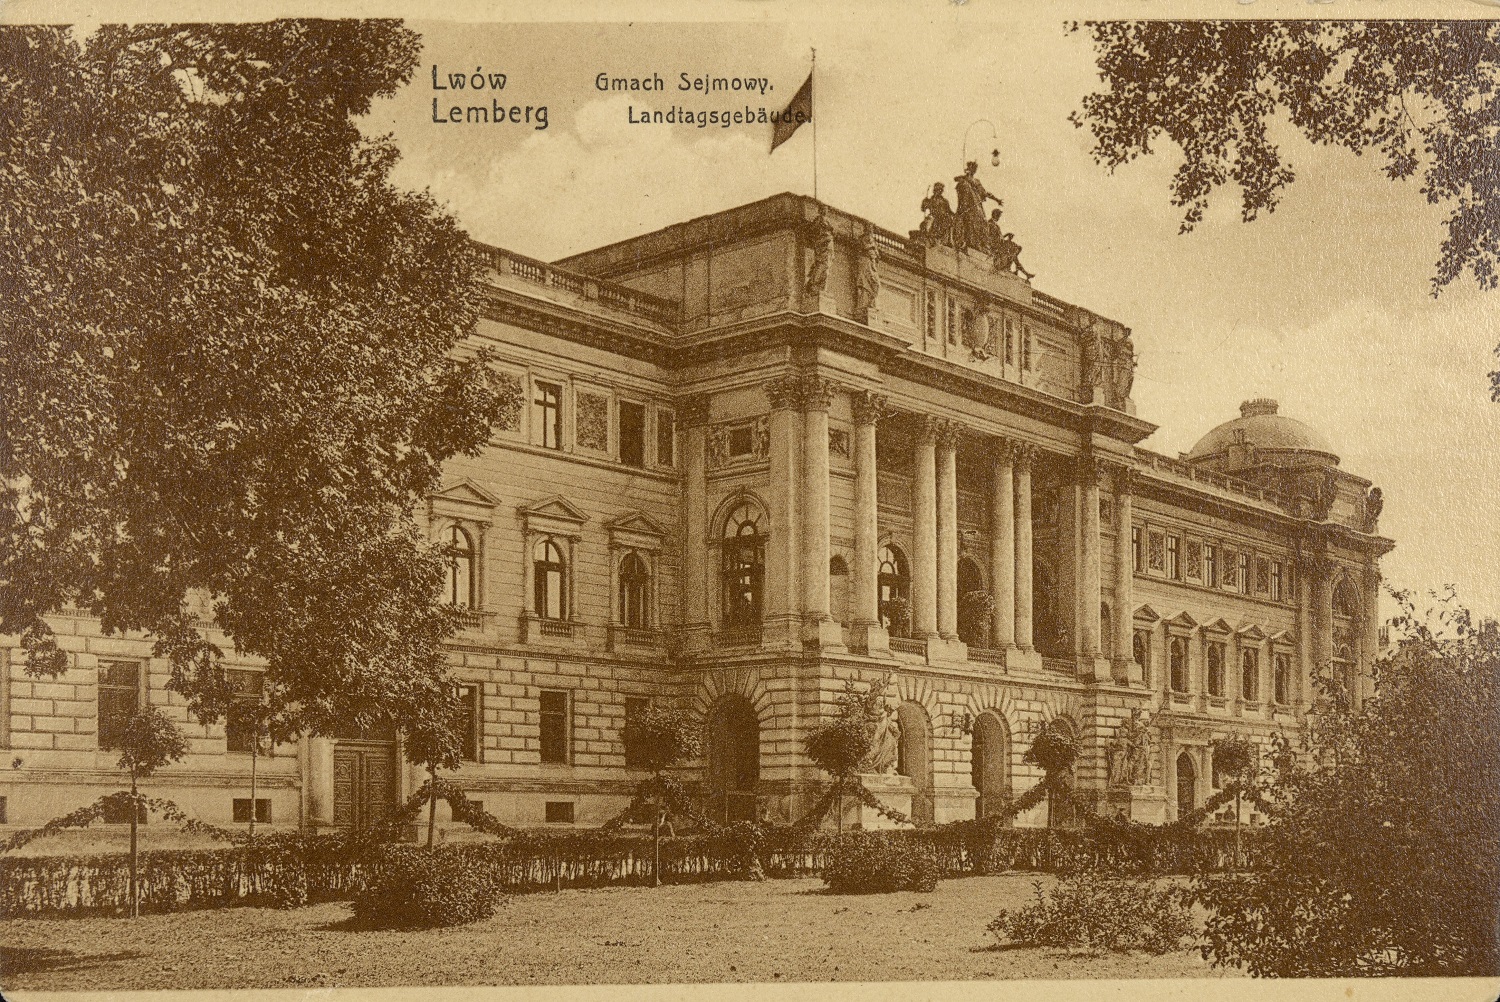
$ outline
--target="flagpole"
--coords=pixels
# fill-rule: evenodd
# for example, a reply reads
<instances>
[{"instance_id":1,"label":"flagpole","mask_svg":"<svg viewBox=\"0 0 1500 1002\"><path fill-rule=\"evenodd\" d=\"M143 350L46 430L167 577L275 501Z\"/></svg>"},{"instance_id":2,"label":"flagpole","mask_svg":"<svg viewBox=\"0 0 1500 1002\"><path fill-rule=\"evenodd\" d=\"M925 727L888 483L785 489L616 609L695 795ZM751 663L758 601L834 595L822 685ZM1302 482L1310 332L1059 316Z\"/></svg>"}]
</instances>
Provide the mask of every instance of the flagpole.
<instances>
[{"instance_id":1,"label":"flagpole","mask_svg":"<svg viewBox=\"0 0 1500 1002\"><path fill-rule=\"evenodd\" d=\"M816 51L815 47L811 49L812 55L812 60L810 72L811 88L810 116L812 120L813 144L813 192L815 203L818 199L818 171L817 148L817 118L816 111L817 89L815 81L816 63Z\"/></svg>"}]
</instances>

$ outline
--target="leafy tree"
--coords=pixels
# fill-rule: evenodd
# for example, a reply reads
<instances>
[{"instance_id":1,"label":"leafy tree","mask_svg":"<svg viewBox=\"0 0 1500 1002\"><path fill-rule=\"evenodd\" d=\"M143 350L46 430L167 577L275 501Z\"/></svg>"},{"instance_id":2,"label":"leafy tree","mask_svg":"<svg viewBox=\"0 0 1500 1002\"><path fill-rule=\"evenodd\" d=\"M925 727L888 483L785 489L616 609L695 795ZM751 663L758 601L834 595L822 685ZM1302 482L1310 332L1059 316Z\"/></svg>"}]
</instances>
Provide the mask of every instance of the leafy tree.
<instances>
[{"instance_id":1,"label":"leafy tree","mask_svg":"<svg viewBox=\"0 0 1500 1002\"><path fill-rule=\"evenodd\" d=\"M1216 964L1242 966L1255 975L1332 977L1391 973L1418 976L1500 974L1500 732L1500 632L1492 622L1476 627L1450 594L1433 614L1418 618L1405 594L1395 626L1405 634L1396 651L1377 666L1376 695L1355 711L1333 678L1323 677L1309 745L1300 755L1285 744L1273 759L1265 847L1270 869L1200 878L1196 893L1210 911L1204 955Z\"/></svg>"},{"instance_id":2,"label":"leafy tree","mask_svg":"<svg viewBox=\"0 0 1500 1002\"><path fill-rule=\"evenodd\" d=\"M1072 817L1071 793L1069 779L1079 751L1077 740L1070 729L1057 720L1047 722L1039 731L1023 757L1023 762L1039 766L1044 772L1043 784L1049 806L1048 815L1048 826L1058 825L1059 819Z\"/></svg>"},{"instance_id":3,"label":"leafy tree","mask_svg":"<svg viewBox=\"0 0 1500 1002\"><path fill-rule=\"evenodd\" d=\"M414 699L408 699L398 712L397 721L402 730L404 755L409 762L426 767L429 773L428 798L427 848L432 849L435 839L435 812L440 793L438 786L438 770L457 768L461 760L462 739L466 726L462 703L457 689L450 685L439 683L418 694Z\"/></svg>"},{"instance_id":4,"label":"leafy tree","mask_svg":"<svg viewBox=\"0 0 1500 1002\"><path fill-rule=\"evenodd\" d=\"M395 21L282 21L253 24L106 26L84 39L55 26L0 28L0 361L0 633L21 633L31 674L59 673L67 663L43 617L70 604L98 617L108 632L147 630L172 666L171 685L205 713L221 656L197 625L207 615L240 652L265 659L272 729L370 723L388 707L413 703L445 673L441 644L453 628L453 613L437 604L443 559L413 516L453 454L475 454L519 404L519 388L458 347L476 320L478 260L472 243L428 195L397 190L388 179L398 155L390 136L365 137L357 120L411 77L421 39Z\"/></svg>"},{"instance_id":5,"label":"leafy tree","mask_svg":"<svg viewBox=\"0 0 1500 1002\"><path fill-rule=\"evenodd\" d=\"M1217 739L1212 745L1213 765L1220 774L1229 778L1234 787L1235 801L1235 823L1234 868L1241 866L1241 811L1243 791L1254 781L1259 768L1260 753L1258 747L1247 738L1237 735Z\"/></svg>"},{"instance_id":6,"label":"leafy tree","mask_svg":"<svg viewBox=\"0 0 1500 1002\"><path fill-rule=\"evenodd\" d=\"M700 751L699 726L688 713L651 705L642 713L627 720L621 735L629 759L652 772L654 776L648 781L652 806L653 864L653 886L660 886L660 843L662 827L667 822L671 799L664 772L681 761L696 757Z\"/></svg>"},{"instance_id":7,"label":"leafy tree","mask_svg":"<svg viewBox=\"0 0 1500 1002\"><path fill-rule=\"evenodd\" d=\"M851 679L845 681L843 690L837 698L835 717L812 730L803 741L809 760L834 779L833 796L836 802L837 826L842 829L842 801L845 792L859 783L858 774L863 764L870 755L878 724L888 712L885 702L886 677L881 677L862 689Z\"/></svg>"},{"instance_id":8,"label":"leafy tree","mask_svg":"<svg viewBox=\"0 0 1500 1002\"><path fill-rule=\"evenodd\" d=\"M1273 210L1296 172L1269 137L1269 126L1280 114L1312 142L1379 154L1390 179L1407 179L1421 172L1421 192L1430 203L1448 205L1447 231L1432 276L1433 295L1466 271L1484 289L1496 288L1500 233L1500 24L1494 21L1308 20L1153 21L1092 21L1082 26L1095 44L1099 74L1107 89L1086 96L1071 120L1093 132L1095 159L1111 170L1153 150L1163 135L1181 149L1184 158L1171 183L1172 204L1184 207L1183 232L1200 222L1212 192L1230 182L1240 187L1244 221ZM1494 374L1495 393L1500 394L1500 374Z\"/></svg>"},{"instance_id":9,"label":"leafy tree","mask_svg":"<svg viewBox=\"0 0 1500 1002\"><path fill-rule=\"evenodd\" d=\"M129 892L131 917L139 916L138 855L138 825L145 808L138 790L138 780L149 778L157 769L181 759L188 751L187 742L175 724L158 708L149 706L136 712L127 723L122 736L119 768L128 771L130 779Z\"/></svg>"}]
</instances>

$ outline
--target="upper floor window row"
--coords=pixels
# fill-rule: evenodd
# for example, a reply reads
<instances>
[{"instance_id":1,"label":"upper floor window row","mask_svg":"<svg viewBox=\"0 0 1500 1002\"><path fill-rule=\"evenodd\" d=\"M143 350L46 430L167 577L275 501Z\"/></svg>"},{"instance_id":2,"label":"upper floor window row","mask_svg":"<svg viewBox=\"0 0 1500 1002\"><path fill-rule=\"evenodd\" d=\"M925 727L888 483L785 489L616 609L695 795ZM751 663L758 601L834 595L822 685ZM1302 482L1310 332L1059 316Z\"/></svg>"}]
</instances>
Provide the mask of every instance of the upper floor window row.
<instances>
[{"instance_id":1,"label":"upper floor window row","mask_svg":"<svg viewBox=\"0 0 1500 1002\"><path fill-rule=\"evenodd\" d=\"M1261 554L1214 541L1192 537L1171 528L1136 525L1131 529L1131 555L1135 573L1235 592L1280 602L1294 601L1291 564L1278 556Z\"/></svg>"},{"instance_id":2,"label":"upper floor window row","mask_svg":"<svg viewBox=\"0 0 1500 1002\"><path fill-rule=\"evenodd\" d=\"M676 466L674 414L671 408L642 399L631 399L610 390L539 377L532 379L529 400L529 441L540 448L611 458L634 469L669 468Z\"/></svg>"}]
</instances>

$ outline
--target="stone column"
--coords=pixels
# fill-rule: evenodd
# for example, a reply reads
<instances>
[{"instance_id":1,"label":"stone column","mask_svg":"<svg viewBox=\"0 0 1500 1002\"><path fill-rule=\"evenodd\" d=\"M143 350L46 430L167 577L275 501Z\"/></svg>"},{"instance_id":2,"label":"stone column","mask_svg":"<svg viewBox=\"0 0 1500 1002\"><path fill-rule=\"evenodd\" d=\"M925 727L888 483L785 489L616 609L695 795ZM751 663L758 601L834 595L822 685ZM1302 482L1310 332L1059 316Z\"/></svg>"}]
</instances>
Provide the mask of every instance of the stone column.
<instances>
[{"instance_id":1,"label":"stone column","mask_svg":"<svg viewBox=\"0 0 1500 1002\"><path fill-rule=\"evenodd\" d=\"M1094 663L1100 656L1100 639L1101 563L1099 463L1092 455L1079 456L1077 468L1081 509L1078 566L1078 638L1081 677L1095 678Z\"/></svg>"},{"instance_id":2,"label":"stone column","mask_svg":"<svg viewBox=\"0 0 1500 1002\"><path fill-rule=\"evenodd\" d=\"M1298 624L1296 640L1298 669L1295 674L1295 703L1305 711L1312 705L1314 693L1310 682L1313 672L1313 636L1314 628L1312 582L1314 577L1306 557L1300 557L1293 562L1296 587Z\"/></svg>"},{"instance_id":3,"label":"stone column","mask_svg":"<svg viewBox=\"0 0 1500 1002\"><path fill-rule=\"evenodd\" d=\"M801 528L801 479L802 451L800 406L802 379L793 373L767 383L765 389L772 409L769 420L767 501L769 505L770 537L765 558L764 591L763 644L784 648L801 643L801 554L804 544Z\"/></svg>"},{"instance_id":4,"label":"stone column","mask_svg":"<svg viewBox=\"0 0 1500 1002\"><path fill-rule=\"evenodd\" d=\"M993 468L991 510L991 577L994 595L993 644L1000 649L1015 646L1015 563L1014 467L1015 451L1013 443L1002 439L997 443Z\"/></svg>"},{"instance_id":5,"label":"stone column","mask_svg":"<svg viewBox=\"0 0 1500 1002\"><path fill-rule=\"evenodd\" d=\"M1359 692L1361 699L1374 697L1373 665L1380 652L1380 619L1379 615L1380 573L1372 558L1363 578L1364 590L1360 636L1361 651L1360 682Z\"/></svg>"},{"instance_id":6,"label":"stone column","mask_svg":"<svg viewBox=\"0 0 1500 1002\"><path fill-rule=\"evenodd\" d=\"M888 636L880 624L878 583L879 549L876 428L885 406L884 398L865 392L854 395L852 402L855 426L853 440L855 470L853 584L852 595L852 641L856 648L866 652L888 649Z\"/></svg>"},{"instance_id":7,"label":"stone column","mask_svg":"<svg viewBox=\"0 0 1500 1002\"><path fill-rule=\"evenodd\" d=\"M309 818L312 827L330 827L333 822L334 800L334 741L330 736L307 736L309 784L311 792Z\"/></svg>"},{"instance_id":8,"label":"stone column","mask_svg":"<svg viewBox=\"0 0 1500 1002\"><path fill-rule=\"evenodd\" d=\"M1308 678L1329 669L1333 657L1332 576L1334 569L1333 563L1324 556L1316 555L1307 560L1307 576L1311 591L1312 627L1311 663ZM1309 701L1316 697L1316 690L1309 687L1308 695Z\"/></svg>"},{"instance_id":9,"label":"stone column","mask_svg":"<svg viewBox=\"0 0 1500 1002\"><path fill-rule=\"evenodd\" d=\"M811 374L803 380L801 399L803 410L803 482L802 486L803 512L802 582L804 630L803 643L821 648L843 647L841 624L832 621L830 614L830 587L829 448L828 415L833 389L831 383Z\"/></svg>"},{"instance_id":10,"label":"stone column","mask_svg":"<svg viewBox=\"0 0 1500 1002\"><path fill-rule=\"evenodd\" d=\"M682 428L684 477L683 490L682 606L683 610L682 633L685 649L700 650L707 648L710 622L709 604L713 581L708 566L706 463L707 428L709 419L709 402L707 396L697 395L678 402L677 416Z\"/></svg>"},{"instance_id":11,"label":"stone column","mask_svg":"<svg viewBox=\"0 0 1500 1002\"><path fill-rule=\"evenodd\" d=\"M936 424L931 418L923 418L917 424L912 497L914 535L911 573L912 611L912 632L914 638L929 639L938 635L937 512L936 479Z\"/></svg>"},{"instance_id":12,"label":"stone column","mask_svg":"<svg viewBox=\"0 0 1500 1002\"><path fill-rule=\"evenodd\" d=\"M1114 616L1112 620L1114 660L1113 674L1116 681L1142 683L1141 673L1132 656L1133 630L1133 557L1131 535L1133 512L1132 493L1134 482L1134 469L1122 466L1115 469L1113 478L1115 497L1115 565L1113 587Z\"/></svg>"},{"instance_id":13,"label":"stone column","mask_svg":"<svg viewBox=\"0 0 1500 1002\"><path fill-rule=\"evenodd\" d=\"M1035 452L1034 446L1023 444L1017 447L1014 466L1015 494L1014 514L1015 518L1015 641L1017 646L1027 651L1033 650L1032 570L1031 470Z\"/></svg>"},{"instance_id":14,"label":"stone column","mask_svg":"<svg viewBox=\"0 0 1500 1002\"><path fill-rule=\"evenodd\" d=\"M936 453L937 543L937 606L939 635L946 640L956 640L958 636L958 605L957 582L958 540L956 482L956 445L960 430L957 425L945 421L939 428Z\"/></svg>"}]
</instances>

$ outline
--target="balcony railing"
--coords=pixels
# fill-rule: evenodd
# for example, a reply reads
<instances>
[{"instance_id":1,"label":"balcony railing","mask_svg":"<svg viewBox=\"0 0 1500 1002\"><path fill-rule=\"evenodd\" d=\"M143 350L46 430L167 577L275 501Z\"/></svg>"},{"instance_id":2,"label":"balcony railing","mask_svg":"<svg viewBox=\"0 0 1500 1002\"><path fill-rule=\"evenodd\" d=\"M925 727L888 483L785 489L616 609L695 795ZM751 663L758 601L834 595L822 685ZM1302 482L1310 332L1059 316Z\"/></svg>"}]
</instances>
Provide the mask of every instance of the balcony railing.
<instances>
[{"instance_id":1,"label":"balcony railing","mask_svg":"<svg viewBox=\"0 0 1500 1002\"><path fill-rule=\"evenodd\" d=\"M1138 447L1135 452L1149 470L1166 473L1254 500L1284 508L1288 507L1288 499L1278 491L1257 486L1242 480Z\"/></svg>"},{"instance_id":2,"label":"balcony railing","mask_svg":"<svg viewBox=\"0 0 1500 1002\"><path fill-rule=\"evenodd\" d=\"M543 619L538 621L538 628L540 635L547 637L570 638L574 637L574 624L568 621Z\"/></svg>"},{"instance_id":3,"label":"balcony railing","mask_svg":"<svg viewBox=\"0 0 1500 1002\"><path fill-rule=\"evenodd\" d=\"M1000 649L992 649L974 646L968 646L968 657L971 662L977 662L1005 666L1006 662L1005 652Z\"/></svg>"},{"instance_id":4,"label":"balcony railing","mask_svg":"<svg viewBox=\"0 0 1500 1002\"><path fill-rule=\"evenodd\" d=\"M459 628L469 630L476 630L483 628L483 613L476 609L468 608L456 608Z\"/></svg>"},{"instance_id":5,"label":"balcony railing","mask_svg":"<svg viewBox=\"0 0 1500 1002\"><path fill-rule=\"evenodd\" d=\"M634 289L565 270L500 248L482 247L483 252L491 265L497 272L545 287L561 289L621 311L632 313L659 324L670 326L678 321L681 310L676 302Z\"/></svg>"},{"instance_id":6,"label":"balcony railing","mask_svg":"<svg viewBox=\"0 0 1500 1002\"><path fill-rule=\"evenodd\" d=\"M1077 675L1076 663L1071 659L1051 657L1042 657L1043 669L1071 676Z\"/></svg>"},{"instance_id":7,"label":"balcony railing","mask_svg":"<svg viewBox=\"0 0 1500 1002\"><path fill-rule=\"evenodd\" d=\"M894 652L916 655L926 655L926 641L917 639L890 637L889 642L890 649Z\"/></svg>"}]
</instances>

